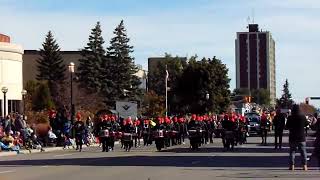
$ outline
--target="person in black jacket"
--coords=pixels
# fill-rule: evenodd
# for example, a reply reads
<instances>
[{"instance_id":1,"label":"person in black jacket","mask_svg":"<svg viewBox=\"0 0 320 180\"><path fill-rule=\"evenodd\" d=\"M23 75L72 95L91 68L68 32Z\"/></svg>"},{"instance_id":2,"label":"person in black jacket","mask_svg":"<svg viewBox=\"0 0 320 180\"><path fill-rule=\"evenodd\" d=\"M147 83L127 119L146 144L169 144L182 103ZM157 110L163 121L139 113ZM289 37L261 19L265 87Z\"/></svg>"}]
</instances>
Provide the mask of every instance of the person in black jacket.
<instances>
[{"instance_id":1,"label":"person in black jacket","mask_svg":"<svg viewBox=\"0 0 320 180\"><path fill-rule=\"evenodd\" d=\"M307 170L307 161L306 142L305 127L306 127L308 123L306 117L300 113L300 109L299 105L293 105L292 111L292 115L288 117L286 128L289 129L289 135L290 155L290 170L294 170L295 166L295 153L297 149L298 147L299 149L301 154L303 167L304 170Z\"/></svg>"},{"instance_id":2,"label":"person in black jacket","mask_svg":"<svg viewBox=\"0 0 320 180\"><path fill-rule=\"evenodd\" d=\"M275 130L274 128L275 136L275 149L277 149L279 147L280 150L282 147L282 140L283 132L285 125L285 119L286 119L283 113L282 114L279 108L276 113L276 116L274 118L273 123Z\"/></svg>"},{"instance_id":3,"label":"person in black jacket","mask_svg":"<svg viewBox=\"0 0 320 180\"><path fill-rule=\"evenodd\" d=\"M82 151L83 139L84 134L85 130L85 126L84 122L82 122L80 117L77 117L77 120L74 125L75 134L76 144L76 150Z\"/></svg>"},{"instance_id":4,"label":"person in black jacket","mask_svg":"<svg viewBox=\"0 0 320 180\"><path fill-rule=\"evenodd\" d=\"M110 121L108 121L108 116L106 115L101 119L103 120L99 123L98 127L98 131L100 136L100 140L102 144L102 152L109 152L110 142L109 143L110 136L112 125ZM109 132L108 135L104 132L107 131Z\"/></svg>"}]
</instances>

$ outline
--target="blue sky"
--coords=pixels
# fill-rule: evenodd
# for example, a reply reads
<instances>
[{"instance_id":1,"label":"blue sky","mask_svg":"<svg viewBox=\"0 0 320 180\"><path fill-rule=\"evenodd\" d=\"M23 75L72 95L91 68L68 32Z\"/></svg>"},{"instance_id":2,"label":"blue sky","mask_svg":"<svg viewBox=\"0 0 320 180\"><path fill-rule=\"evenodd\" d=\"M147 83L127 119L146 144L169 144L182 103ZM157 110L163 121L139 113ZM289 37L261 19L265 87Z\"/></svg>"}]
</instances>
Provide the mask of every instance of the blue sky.
<instances>
[{"instance_id":1,"label":"blue sky","mask_svg":"<svg viewBox=\"0 0 320 180\"><path fill-rule=\"evenodd\" d=\"M25 49L39 49L47 31L52 30L62 50L77 50L83 47L87 41L90 30L97 21L101 21L104 36L107 46L116 25L123 19L127 28L131 43L135 48L134 56L137 63L147 67L147 58L151 56L162 56L165 52L181 56L190 56L196 54L200 57L209 57L216 56L229 66L229 75L232 80L231 87L235 87L235 53L234 41L237 31L246 31L247 17L254 14L255 20L263 30L267 30L271 32L276 42L277 80L277 96L281 95L282 84L287 77L291 85L291 90L296 101L300 102L309 96L320 96L320 78L318 78L320 41L320 1L314 0L194 0L124 0L120 1L114 0L26 0L0 0L1 23L0 32L12 36L13 42L23 45ZM318 106L320 103L313 102Z\"/></svg>"}]
</instances>

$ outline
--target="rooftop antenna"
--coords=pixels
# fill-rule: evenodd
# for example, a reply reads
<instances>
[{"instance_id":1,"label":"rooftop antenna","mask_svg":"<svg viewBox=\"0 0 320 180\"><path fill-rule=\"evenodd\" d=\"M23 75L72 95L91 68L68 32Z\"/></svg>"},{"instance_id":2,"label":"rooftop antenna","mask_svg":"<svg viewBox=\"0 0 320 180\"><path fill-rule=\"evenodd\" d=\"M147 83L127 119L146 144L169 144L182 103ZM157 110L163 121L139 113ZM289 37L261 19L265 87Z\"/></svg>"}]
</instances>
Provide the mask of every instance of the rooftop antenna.
<instances>
[{"instance_id":1,"label":"rooftop antenna","mask_svg":"<svg viewBox=\"0 0 320 180\"><path fill-rule=\"evenodd\" d=\"M254 7L252 10L252 24L254 24Z\"/></svg>"}]
</instances>

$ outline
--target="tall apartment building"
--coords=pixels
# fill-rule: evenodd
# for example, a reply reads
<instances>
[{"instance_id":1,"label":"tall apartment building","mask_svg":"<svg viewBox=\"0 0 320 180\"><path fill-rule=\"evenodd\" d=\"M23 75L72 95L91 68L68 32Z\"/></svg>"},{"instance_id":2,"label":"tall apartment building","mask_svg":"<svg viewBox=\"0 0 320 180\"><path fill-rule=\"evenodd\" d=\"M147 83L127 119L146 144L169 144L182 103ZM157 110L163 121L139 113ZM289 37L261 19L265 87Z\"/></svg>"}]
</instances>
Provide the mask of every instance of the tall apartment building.
<instances>
[{"instance_id":1,"label":"tall apartment building","mask_svg":"<svg viewBox=\"0 0 320 180\"><path fill-rule=\"evenodd\" d=\"M253 90L256 89L267 89L270 93L271 104L275 106L276 100L276 87L275 48L275 42L272 37L271 33L267 31L263 31L259 30L258 24L249 24L248 26L249 32L237 32L237 39L235 40L236 58L236 87L241 88Z\"/></svg>"}]
</instances>

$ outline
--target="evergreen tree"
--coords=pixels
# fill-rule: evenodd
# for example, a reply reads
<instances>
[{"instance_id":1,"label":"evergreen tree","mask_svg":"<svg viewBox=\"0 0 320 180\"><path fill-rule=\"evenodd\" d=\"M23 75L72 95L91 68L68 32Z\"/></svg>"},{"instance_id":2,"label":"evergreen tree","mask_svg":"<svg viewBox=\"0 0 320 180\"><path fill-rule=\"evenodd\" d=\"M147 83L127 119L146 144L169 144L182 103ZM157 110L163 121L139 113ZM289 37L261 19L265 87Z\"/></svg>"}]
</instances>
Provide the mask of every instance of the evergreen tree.
<instances>
[{"instance_id":1,"label":"evergreen tree","mask_svg":"<svg viewBox=\"0 0 320 180\"><path fill-rule=\"evenodd\" d=\"M40 56L41 56L37 61L38 65L37 68L38 69L37 80L43 81L43 80L48 82L48 84L50 91L55 103L58 103L56 99L59 95L59 87L63 82L65 79L66 66L63 64L63 60L60 53L60 49L59 46L53 36L51 32L50 30L46 36L45 41L42 45L43 47L40 51Z\"/></svg>"},{"instance_id":2,"label":"evergreen tree","mask_svg":"<svg viewBox=\"0 0 320 180\"><path fill-rule=\"evenodd\" d=\"M293 99L292 101L292 96L289 90L289 83L287 79L286 78L285 84L283 86L283 93L280 99L277 100L277 106L281 108L292 108L292 106L294 103Z\"/></svg>"},{"instance_id":3,"label":"evergreen tree","mask_svg":"<svg viewBox=\"0 0 320 180\"><path fill-rule=\"evenodd\" d=\"M98 92L101 86L101 66L103 62L104 64L105 58L105 51L103 46L104 42L102 35L102 32L100 22L97 22L97 23L93 29L92 28L91 33L89 36L89 41L86 46L81 52L82 57L79 61L79 65L77 74L79 78L80 86L81 87L86 89L90 91L91 92Z\"/></svg>"},{"instance_id":4,"label":"evergreen tree","mask_svg":"<svg viewBox=\"0 0 320 180\"><path fill-rule=\"evenodd\" d=\"M130 55L133 51L133 46L130 46L129 43L130 39L127 37L127 33L122 19L119 25L115 28L114 33L115 36L110 40L110 45L107 49L107 59L102 65L102 91L105 97L107 97L106 103L109 105L114 104L114 101L124 98L125 94L129 100L138 100L141 94L141 90L139 89L140 81L138 77L134 74L139 70L134 63L134 58ZM123 92L128 91L127 94Z\"/></svg>"},{"instance_id":5,"label":"evergreen tree","mask_svg":"<svg viewBox=\"0 0 320 180\"><path fill-rule=\"evenodd\" d=\"M251 91L252 101L253 102L258 104L263 105L269 106L270 104L270 92L266 89L260 88L262 89L256 89Z\"/></svg>"},{"instance_id":6,"label":"evergreen tree","mask_svg":"<svg viewBox=\"0 0 320 180\"><path fill-rule=\"evenodd\" d=\"M32 109L35 111L40 111L53 108L54 106L50 93L50 91L47 83L43 82L39 83L36 86L35 92L32 95Z\"/></svg>"}]
</instances>

